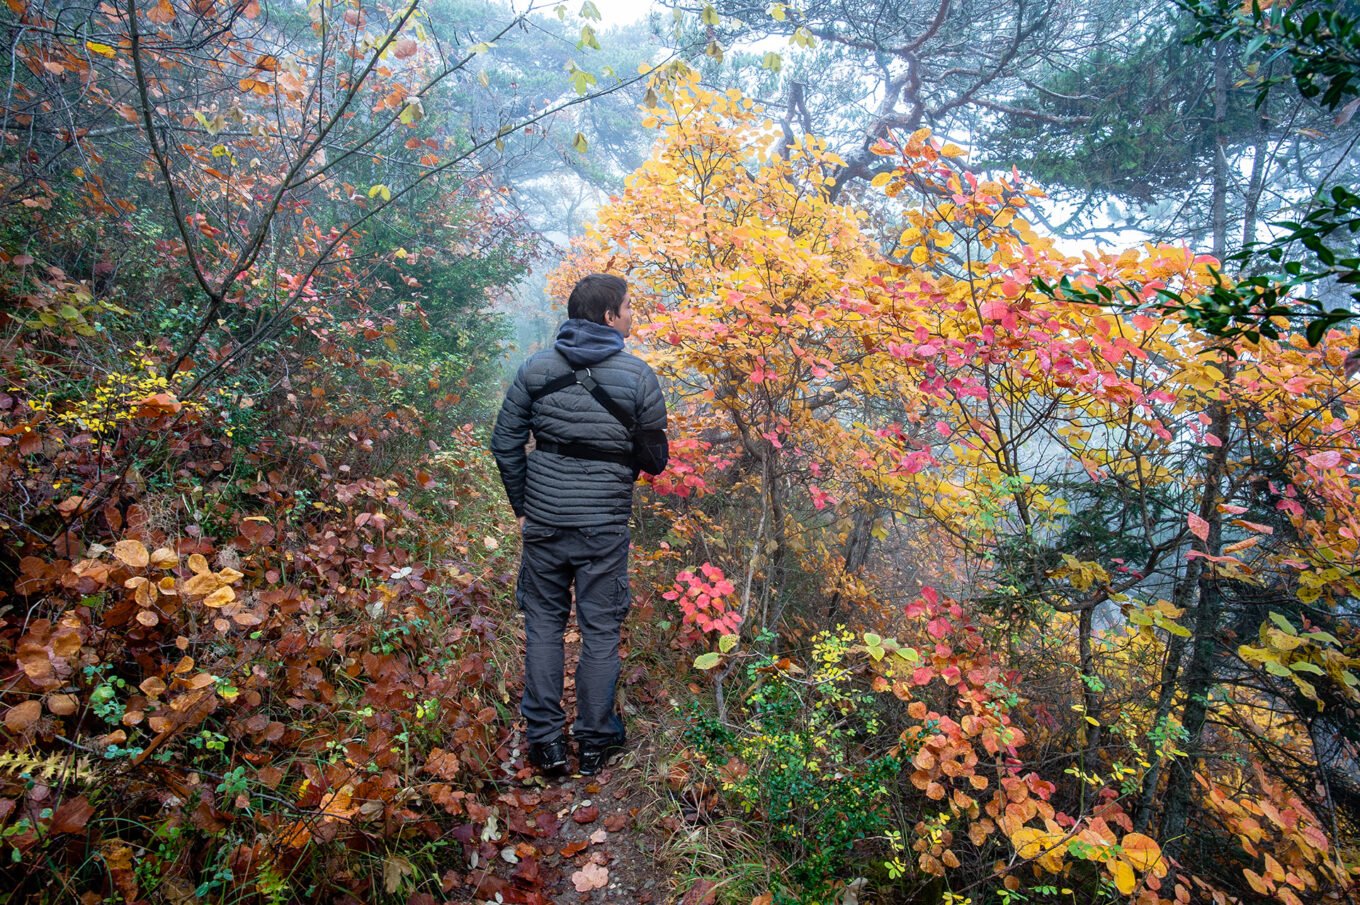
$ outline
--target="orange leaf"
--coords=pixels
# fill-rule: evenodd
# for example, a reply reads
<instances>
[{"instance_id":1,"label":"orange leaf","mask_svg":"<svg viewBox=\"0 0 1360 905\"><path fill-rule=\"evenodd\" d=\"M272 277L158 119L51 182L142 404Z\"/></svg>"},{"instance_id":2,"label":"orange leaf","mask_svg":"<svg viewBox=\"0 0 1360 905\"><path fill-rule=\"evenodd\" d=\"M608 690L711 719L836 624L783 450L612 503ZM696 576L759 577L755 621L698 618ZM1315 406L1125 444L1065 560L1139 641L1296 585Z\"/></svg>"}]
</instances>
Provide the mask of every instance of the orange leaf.
<instances>
[{"instance_id":1,"label":"orange leaf","mask_svg":"<svg viewBox=\"0 0 1360 905\"><path fill-rule=\"evenodd\" d=\"M158 0L157 4L147 13L147 18L152 22L159 24L167 24L173 21L176 17L176 11L167 0Z\"/></svg>"},{"instance_id":2,"label":"orange leaf","mask_svg":"<svg viewBox=\"0 0 1360 905\"><path fill-rule=\"evenodd\" d=\"M1162 868L1158 876L1164 875L1165 871L1163 864L1160 847L1156 841L1141 833L1128 833L1123 838L1120 843L1124 858L1138 871L1144 873L1151 871L1155 873L1158 866Z\"/></svg>"}]
</instances>

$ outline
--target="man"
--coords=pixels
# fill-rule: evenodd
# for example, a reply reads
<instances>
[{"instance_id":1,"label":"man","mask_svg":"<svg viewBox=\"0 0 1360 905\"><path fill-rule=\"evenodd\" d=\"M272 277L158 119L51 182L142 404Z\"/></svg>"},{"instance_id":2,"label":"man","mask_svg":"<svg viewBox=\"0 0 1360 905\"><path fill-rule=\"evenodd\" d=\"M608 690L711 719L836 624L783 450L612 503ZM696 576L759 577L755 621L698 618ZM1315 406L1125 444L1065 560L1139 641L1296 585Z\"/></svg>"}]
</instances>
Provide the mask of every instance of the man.
<instances>
[{"instance_id":1,"label":"man","mask_svg":"<svg viewBox=\"0 0 1360 905\"><path fill-rule=\"evenodd\" d=\"M666 466L666 406L656 376L644 361L622 350L633 319L625 280L616 276L592 273L578 281L568 299L568 319L559 330L553 349L532 355L520 368L499 412L491 445L509 501L521 525L523 551L516 596L526 622L525 684L520 710L526 721L530 763L547 775L561 774L568 764L562 703L564 659L563 639L574 584L581 651L576 673L577 717L571 732L578 746L579 773L596 774L625 743L624 725L615 710L615 689L620 670L620 628L630 605L627 570L632 490L639 469L658 474ZM525 446L532 431L536 450L526 455Z\"/></svg>"}]
</instances>

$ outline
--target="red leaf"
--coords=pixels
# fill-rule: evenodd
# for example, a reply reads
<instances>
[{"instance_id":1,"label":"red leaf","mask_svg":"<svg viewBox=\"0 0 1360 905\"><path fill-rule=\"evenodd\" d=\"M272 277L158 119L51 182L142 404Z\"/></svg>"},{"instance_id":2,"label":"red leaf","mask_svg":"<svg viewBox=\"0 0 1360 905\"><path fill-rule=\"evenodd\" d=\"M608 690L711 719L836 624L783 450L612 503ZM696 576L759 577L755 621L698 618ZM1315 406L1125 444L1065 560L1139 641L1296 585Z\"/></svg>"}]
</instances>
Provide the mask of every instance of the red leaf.
<instances>
[{"instance_id":1,"label":"red leaf","mask_svg":"<svg viewBox=\"0 0 1360 905\"><path fill-rule=\"evenodd\" d=\"M1208 538L1209 526L1208 522L1196 514L1192 513L1187 516L1187 522L1192 533L1202 541L1207 542Z\"/></svg>"},{"instance_id":2,"label":"red leaf","mask_svg":"<svg viewBox=\"0 0 1360 905\"><path fill-rule=\"evenodd\" d=\"M90 818L94 813L94 808L83 795L67 801L57 808L53 815L50 829L53 834L68 833L77 833L83 830Z\"/></svg>"}]
</instances>

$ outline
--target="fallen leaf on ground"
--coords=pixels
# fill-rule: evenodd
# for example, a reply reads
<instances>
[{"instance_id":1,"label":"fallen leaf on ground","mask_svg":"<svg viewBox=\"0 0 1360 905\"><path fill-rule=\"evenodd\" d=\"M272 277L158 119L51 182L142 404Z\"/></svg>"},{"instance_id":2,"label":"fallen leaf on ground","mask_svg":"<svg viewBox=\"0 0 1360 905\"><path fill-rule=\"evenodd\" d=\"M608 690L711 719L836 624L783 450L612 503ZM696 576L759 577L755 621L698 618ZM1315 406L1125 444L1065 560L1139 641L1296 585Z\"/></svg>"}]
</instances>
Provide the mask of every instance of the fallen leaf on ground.
<instances>
[{"instance_id":1,"label":"fallen leaf on ground","mask_svg":"<svg viewBox=\"0 0 1360 905\"><path fill-rule=\"evenodd\" d=\"M582 870L574 872L571 878L574 886L578 892L583 893L596 889L603 888L608 882L608 869L596 864L587 864Z\"/></svg>"},{"instance_id":2,"label":"fallen leaf on ground","mask_svg":"<svg viewBox=\"0 0 1360 905\"><path fill-rule=\"evenodd\" d=\"M712 905L716 898L717 886L714 882L704 879L700 879L689 889L682 901L682 905Z\"/></svg>"},{"instance_id":3,"label":"fallen leaf on ground","mask_svg":"<svg viewBox=\"0 0 1360 905\"><path fill-rule=\"evenodd\" d=\"M593 822L599 818L599 811L598 806L590 805L579 809L572 814L573 821L583 825Z\"/></svg>"}]
</instances>

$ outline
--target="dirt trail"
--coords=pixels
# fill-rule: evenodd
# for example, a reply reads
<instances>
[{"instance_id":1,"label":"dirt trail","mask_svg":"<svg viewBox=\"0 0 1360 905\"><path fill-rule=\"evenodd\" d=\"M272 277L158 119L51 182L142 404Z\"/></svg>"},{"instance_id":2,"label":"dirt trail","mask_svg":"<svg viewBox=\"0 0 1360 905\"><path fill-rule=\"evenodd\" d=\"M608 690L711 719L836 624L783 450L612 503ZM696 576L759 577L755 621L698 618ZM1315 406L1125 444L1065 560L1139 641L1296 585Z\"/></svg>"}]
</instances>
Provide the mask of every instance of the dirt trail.
<instances>
[{"instance_id":1,"label":"dirt trail","mask_svg":"<svg viewBox=\"0 0 1360 905\"><path fill-rule=\"evenodd\" d=\"M482 846L487 859L466 876L477 902L501 900L509 905L577 905L584 902L605 905L662 905L673 900L673 878L661 860L666 839L676 820L666 814L674 808L657 767L670 752L660 713L666 699L644 669L625 656L619 690L629 736L629 746L596 776L586 777L573 773L546 782L527 766L523 736L516 737L519 755L513 762L518 787L499 796L509 815L508 835L494 847ZM575 707L574 672L579 652L579 635L573 622L568 628L564 705L570 719ZM576 769L575 749L571 751L571 769ZM623 648L627 651L628 633L625 627Z\"/></svg>"}]
</instances>

